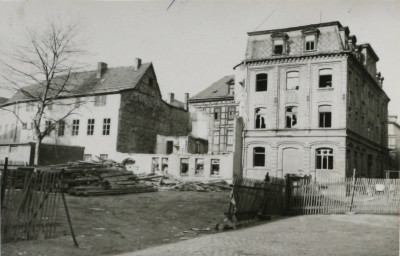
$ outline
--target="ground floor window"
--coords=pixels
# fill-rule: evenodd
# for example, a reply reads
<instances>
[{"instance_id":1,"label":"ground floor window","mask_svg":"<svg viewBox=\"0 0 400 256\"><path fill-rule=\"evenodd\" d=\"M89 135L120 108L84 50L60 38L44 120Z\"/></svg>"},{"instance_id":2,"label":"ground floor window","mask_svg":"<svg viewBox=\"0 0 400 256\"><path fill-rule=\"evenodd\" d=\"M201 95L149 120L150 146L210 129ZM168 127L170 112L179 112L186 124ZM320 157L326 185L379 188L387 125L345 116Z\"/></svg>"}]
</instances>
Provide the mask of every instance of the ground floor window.
<instances>
[{"instance_id":1,"label":"ground floor window","mask_svg":"<svg viewBox=\"0 0 400 256\"><path fill-rule=\"evenodd\" d=\"M108 158L108 154L100 154L100 159L103 160L107 160Z\"/></svg>"},{"instance_id":2,"label":"ground floor window","mask_svg":"<svg viewBox=\"0 0 400 256\"><path fill-rule=\"evenodd\" d=\"M321 148L316 150L316 169L328 170L332 170L333 168L333 149L327 148Z\"/></svg>"},{"instance_id":3,"label":"ground floor window","mask_svg":"<svg viewBox=\"0 0 400 256\"><path fill-rule=\"evenodd\" d=\"M90 154L85 154L84 156L84 160L87 161L93 160L92 159L92 155Z\"/></svg>"},{"instance_id":4,"label":"ground floor window","mask_svg":"<svg viewBox=\"0 0 400 256\"><path fill-rule=\"evenodd\" d=\"M218 159L211 159L211 176L218 176L220 173L220 160Z\"/></svg>"},{"instance_id":5,"label":"ground floor window","mask_svg":"<svg viewBox=\"0 0 400 256\"><path fill-rule=\"evenodd\" d=\"M202 158L200 159L196 159L195 166L195 176L204 176L204 159Z\"/></svg>"},{"instance_id":6,"label":"ground floor window","mask_svg":"<svg viewBox=\"0 0 400 256\"><path fill-rule=\"evenodd\" d=\"M168 160L170 159L166 158L162 158L162 172L164 173L168 173Z\"/></svg>"},{"instance_id":7,"label":"ground floor window","mask_svg":"<svg viewBox=\"0 0 400 256\"><path fill-rule=\"evenodd\" d=\"M255 147L253 150L253 167L261 167L265 166L265 148L263 147Z\"/></svg>"},{"instance_id":8,"label":"ground floor window","mask_svg":"<svg viewBox=\"0 0 400 256\"><path fill-rule=\"evenodd\" d=\"M153 157L152 160L152 172L158 172L159 170L159 158L157 157Z\"/></svg>"},{"instance_id":9,"label":"ground floor window","mask_svg":"<svg viewBox=\"0 0 400 256\"><path fill-rule=\"evenodd\" d=\"M180 175L183 176L187 176L189 173L189 159L187 158L181 158L180 167Z\"/></svg>"}]
</instances>

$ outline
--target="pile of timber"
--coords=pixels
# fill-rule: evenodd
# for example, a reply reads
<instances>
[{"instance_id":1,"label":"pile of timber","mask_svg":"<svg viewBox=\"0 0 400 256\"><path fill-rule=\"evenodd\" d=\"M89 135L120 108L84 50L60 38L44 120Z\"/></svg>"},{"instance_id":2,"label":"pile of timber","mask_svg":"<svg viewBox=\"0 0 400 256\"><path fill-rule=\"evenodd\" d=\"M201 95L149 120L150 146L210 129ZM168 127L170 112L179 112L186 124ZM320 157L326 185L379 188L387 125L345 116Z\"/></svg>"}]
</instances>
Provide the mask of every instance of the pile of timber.
<instances>
[{"instance_id":1,"label":"pile of timber","mask_svg":"<svg viewBox=\"0 0 400 256\"><path fill-rule=\"evenodd\" d=\"M62 181L64 190L70 195L83 196L117 195L123 194L136 193L153 192L157 191L156 187L141 180L131 172L126 170L125 167L113 161L92 161L88 162L84 161L79 161L66 164L41 167L41 169L49 169L52 171L63 171L63 177Z\"/></svg>"},{"instance_id":2,"label":"pile of timber","mask_svg":"<svg viewBox=\"0 0 400 256\"><path fill-rule=\"evenodd\" d=\"M148 174L137 174L139 180L145 180L147 184L151 184L158 188L159 191L188 191L209 192L214 191L212 192L217 192L227 190L231 190L232 188L225 180L219 179L210 180L204 181L190 181L184 180L167 174L153 173Z\"/></svg>"}]
</instances>

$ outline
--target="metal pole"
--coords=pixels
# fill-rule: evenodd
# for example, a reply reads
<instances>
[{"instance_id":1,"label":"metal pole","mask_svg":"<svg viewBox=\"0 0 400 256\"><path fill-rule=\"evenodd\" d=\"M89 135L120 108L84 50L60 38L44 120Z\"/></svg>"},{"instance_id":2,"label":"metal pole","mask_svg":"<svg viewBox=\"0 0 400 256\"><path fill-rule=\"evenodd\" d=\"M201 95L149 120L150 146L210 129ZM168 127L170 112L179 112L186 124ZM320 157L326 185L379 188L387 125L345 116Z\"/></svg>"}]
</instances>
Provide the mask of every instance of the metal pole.
<instances>
[{"instance_id":1,"label":"metal pole","mask_svg":"<svg viewBox=\"0 0 400 256\"><path fill-rule=\"evenodd\" d=\"M351 212L353 207L353 203L355 190L355 183L356 179L355 172L356 174L356 169L354 169L353 171L353 175L352 190L352 195L350 207L349 211Z\"/></svg>"}]
</instances>

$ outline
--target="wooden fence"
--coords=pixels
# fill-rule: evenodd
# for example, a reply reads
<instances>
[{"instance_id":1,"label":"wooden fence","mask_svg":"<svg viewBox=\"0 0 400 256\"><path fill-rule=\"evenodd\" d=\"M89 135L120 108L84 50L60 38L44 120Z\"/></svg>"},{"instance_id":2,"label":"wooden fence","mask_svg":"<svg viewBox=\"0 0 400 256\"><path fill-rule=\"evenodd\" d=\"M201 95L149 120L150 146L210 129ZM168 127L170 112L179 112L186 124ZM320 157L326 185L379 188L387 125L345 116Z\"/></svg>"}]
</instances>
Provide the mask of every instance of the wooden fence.
<instances>
[{"instance_id":1,"label":"wooden fence","mask_svg":"<svg viewBox=\"0 0 400 256\"><path fill-rule=\"evenodd\" d=\"M39 172L27 171L23 172L15 170L7 170L6 175L2 174L3 175L1 211L1 236L2 242L14 241L24 239L28 240L35 239L39 237L48 238L52 238L55 234L58 205L60 200L59 185L59 177L60 173L48 172Z\"/></svg>"},{"instance_id":2,"label":"wooden fence","mask_svg":"<svg viewBox=\"0 0 400 256\"><path fill-rule=\"evenodd\" d=\"M309 179L302 179L292 185L289 209L298 214L339 214L348 212L372 214L400 214L400 180L396 179L377 179L359 178L355 179L351 178L337 178L335 179L322 179L314 181Z\"/></svg>"},{"instance_id":3,"label":"wooden fence","mask_svg":"<svg viewBox=\"0 0 400 256\"><path fill-rule=\"evenodd\" d=\"M284 208L284 201L285 179L271 178L269 182L266 182L258 180L245 178L234 179L229 207L227 215L228 219L234 222L238 221L255 219L258 215L277 214L281 214Z\"/></svg>"}]
</instances>

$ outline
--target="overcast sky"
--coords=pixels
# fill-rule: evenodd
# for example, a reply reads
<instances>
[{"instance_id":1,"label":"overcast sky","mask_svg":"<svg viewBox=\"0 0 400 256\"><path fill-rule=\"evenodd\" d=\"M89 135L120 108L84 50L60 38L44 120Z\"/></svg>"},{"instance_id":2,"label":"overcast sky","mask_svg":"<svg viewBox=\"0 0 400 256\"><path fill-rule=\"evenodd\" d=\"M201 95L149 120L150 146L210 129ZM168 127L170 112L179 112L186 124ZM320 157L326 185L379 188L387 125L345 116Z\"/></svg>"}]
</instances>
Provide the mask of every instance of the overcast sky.
<instances>
[{"instance_id":1,"label":"overcast sky","mask_svg":"<svg viewBox=\"0 0 400 256\"><path fill-rule=\"evenodd\" d=\"M90 69L95 69L97 62L102 61L107 63L109 67L132 65L134 58L139 57L145 62L153 62L162 93L165 99L168 92L175 92L176 98L183 99L183 93L188 92L192 96L223 76L233 74L233 67L243 59L247 40L247 32L251 31L281 28L331 21L340 21L343 26L349 26L351 34L357 35L358 43L366 42L370 43L380 58L378 69L385 78L384 89L391 99L388 113L400 116L400 86L395 76L399 75L400 51L400 1L276 1L210 1L178 0L167 10L170 0L160 1L123 1L119 2L103 1L34 1L0 1L0 54L5 55L24 38L26 29L43 26L47 18L53 16L78 20L82 26L81 37L85 47L91 54L82 60L89 64ZM10 96L8 91L0 90L0 96Z\"/></svg>"}]
</instances>

